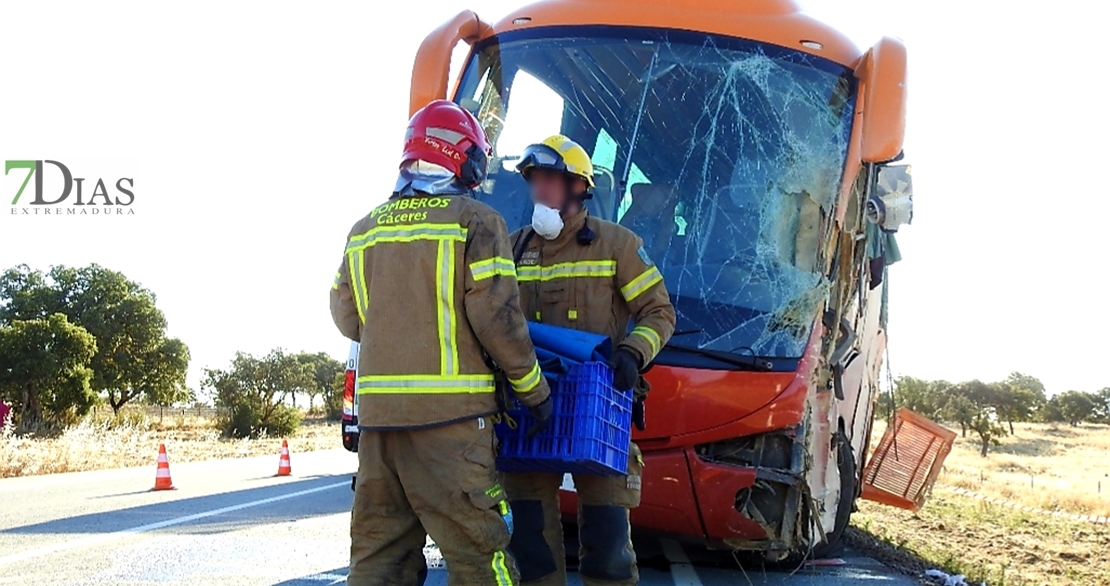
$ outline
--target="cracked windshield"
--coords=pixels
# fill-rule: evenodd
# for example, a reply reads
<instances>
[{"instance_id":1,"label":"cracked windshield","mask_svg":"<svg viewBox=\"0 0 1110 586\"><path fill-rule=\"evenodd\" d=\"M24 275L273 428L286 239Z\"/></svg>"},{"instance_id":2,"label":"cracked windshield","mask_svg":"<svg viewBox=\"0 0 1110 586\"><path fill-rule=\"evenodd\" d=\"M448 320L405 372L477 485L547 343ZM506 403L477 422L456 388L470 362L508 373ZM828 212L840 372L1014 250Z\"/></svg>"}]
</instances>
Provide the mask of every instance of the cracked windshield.
<instances>
[{"instance_id":1,"label":"cracked windshield","mask_svg":"<svg viewBox=\"0 0 1110 586\"><path fill-rule=\"evenodd\" d=\"M770 45L660 30L574 28L506 34L478 48L465 71L456 100L479 116L495 148L490 174L477 197L504 213L511 231L530 222L532 208L526 183L513 167L526 146L556 132L568 135L592 153L597 185L589 213L625 225L637 233L664 276L679 318L673 345L743 355L788 359L801 357L826 290L820 242L828 229L845 161L853 109L853 76L846 68L809 55Z\"/></svg>"}]
</instances>

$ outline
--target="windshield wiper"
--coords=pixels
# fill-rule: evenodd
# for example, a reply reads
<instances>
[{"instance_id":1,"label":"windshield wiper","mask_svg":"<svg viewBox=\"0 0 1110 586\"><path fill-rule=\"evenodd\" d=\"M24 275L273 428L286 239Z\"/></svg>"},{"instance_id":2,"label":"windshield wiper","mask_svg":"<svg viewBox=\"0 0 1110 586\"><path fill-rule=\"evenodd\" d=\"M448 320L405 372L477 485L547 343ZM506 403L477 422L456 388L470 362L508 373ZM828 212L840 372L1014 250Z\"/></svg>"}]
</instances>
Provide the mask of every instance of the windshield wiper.
<instances>
[{"instance_id":1,"label":"windshield wiper","mask_svg":"<svg viewBox=\"0 0 1110 586\"><path fill-rule=\"evenodd\" d=\"M755 356L734 354L726 352L701 348L678 345L671 343L664 345L664 350L668 350L710 358L723 363L754 370L763 371L771 371L774 367L773 363L769 361Z\"/></svg>"}]
</instances>

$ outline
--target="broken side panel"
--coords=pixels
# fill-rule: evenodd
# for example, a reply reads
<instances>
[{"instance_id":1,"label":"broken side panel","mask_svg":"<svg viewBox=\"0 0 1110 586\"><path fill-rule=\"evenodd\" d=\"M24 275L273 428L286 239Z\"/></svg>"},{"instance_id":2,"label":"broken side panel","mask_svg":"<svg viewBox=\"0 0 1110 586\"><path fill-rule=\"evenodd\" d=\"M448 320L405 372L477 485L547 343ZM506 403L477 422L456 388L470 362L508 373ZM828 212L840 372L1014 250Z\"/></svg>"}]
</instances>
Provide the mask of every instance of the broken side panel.
<instances>
[{"instance_id":1,"label":"broken side panel","mask_svg":"<svg viewBox=\"0 0 1110 586\"><path fill-rule=\"evenodd\" d=\"M893 506L916 511L924 505L927 495L936 480L956 437L955 433L905 408L899 409L864 470L862 498Z\"/></svg>"}]
</instances>

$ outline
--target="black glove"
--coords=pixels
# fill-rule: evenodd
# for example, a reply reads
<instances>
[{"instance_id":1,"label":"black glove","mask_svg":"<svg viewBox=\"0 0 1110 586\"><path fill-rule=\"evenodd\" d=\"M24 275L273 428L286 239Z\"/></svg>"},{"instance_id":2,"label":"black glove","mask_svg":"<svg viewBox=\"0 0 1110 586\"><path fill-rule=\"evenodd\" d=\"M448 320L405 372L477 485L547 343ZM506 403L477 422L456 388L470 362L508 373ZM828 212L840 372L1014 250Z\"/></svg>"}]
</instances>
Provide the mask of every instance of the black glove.
<instances>
[{"instance_id":1,"label":"black glove","mask_svg":"<svg viewBox=\"0 0 1110 586\"><path fill-rule=\"evenodd\" d=\"M608 365L613 373L613 385L616 390L621 391L627 391L633 388L639 378L639 360L634 352L625 348L621 348L616 351L609 360Z\"/></svg>"},{"instance_id":2,"label":"black glove","mask_svg":"<svg viewBox=\"0 0 1110 586\"><path fill-rule=\"evenodd\" d=\"M532 438L543 431L547 426L552 416L553 410L553 404L550 396L537 405L528 408L529 413L536 422L526 431L526 438Z\"/></svg>"},{"instance_id":3,"label":"black glove","mask_svg":"<svg viewBox=\"0 0 1110 586\"><path fill-rule=\"evenodd\" d=\"M632 407L632 422L639 431L645 431L646 427L645 410L644 400L642 398L634 400Z\"/></svg>"}]
</instances>

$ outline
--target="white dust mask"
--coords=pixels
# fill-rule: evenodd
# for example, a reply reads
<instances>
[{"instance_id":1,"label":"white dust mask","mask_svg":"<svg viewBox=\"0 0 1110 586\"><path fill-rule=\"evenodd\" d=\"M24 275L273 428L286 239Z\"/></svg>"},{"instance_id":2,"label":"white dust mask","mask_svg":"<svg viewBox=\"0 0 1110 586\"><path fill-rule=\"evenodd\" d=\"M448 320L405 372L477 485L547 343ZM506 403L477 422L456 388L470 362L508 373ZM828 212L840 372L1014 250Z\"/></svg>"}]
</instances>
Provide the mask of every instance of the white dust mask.
<instances>
[{"instance_id":1,"label":"white dust mask","mask_svg":"<svg viewBox=\"0 0 1110 586\"><path fill-rule=\"evenodd\" d=\"M537 203L534 207L532 218L532 226L536 233L545 239L550 240L555 239L561 233L563 226L563 222L559 210Z\"/></svg>"}]
</instances>

